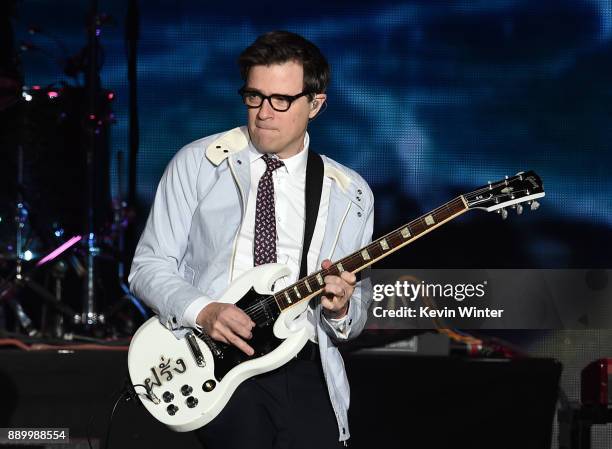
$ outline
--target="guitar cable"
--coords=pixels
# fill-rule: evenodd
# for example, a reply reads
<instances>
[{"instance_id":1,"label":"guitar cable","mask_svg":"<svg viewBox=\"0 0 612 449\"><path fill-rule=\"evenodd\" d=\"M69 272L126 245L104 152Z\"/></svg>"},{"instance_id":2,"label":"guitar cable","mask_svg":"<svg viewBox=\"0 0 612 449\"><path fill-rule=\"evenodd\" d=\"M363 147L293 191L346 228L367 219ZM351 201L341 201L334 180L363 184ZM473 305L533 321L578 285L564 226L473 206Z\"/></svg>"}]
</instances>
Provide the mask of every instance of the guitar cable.
<instances>
[{"instance_id":1,"label":"guitar cable","mask_svg":"<svg viewBox=\"0 0 612 449\"><path fill-rule=\"evenodd\" d=\"M143 387L146 391L146 396L150 398L150 392L148 386L141 384L131 384L128 376L126 378L124 386L120 389L118 394L113 394L116 399L113 405L108 421L105 439L104 449L109 449L109 444L113 419L118 406L122 401L127 402L134 401L138 403L136 400L139 394L136 392L135 387ZM93 449L91 441L91 428L94 421L95 413L91 414L87 427L87 438L89 449Z\"/></svg>"}]
</instances>

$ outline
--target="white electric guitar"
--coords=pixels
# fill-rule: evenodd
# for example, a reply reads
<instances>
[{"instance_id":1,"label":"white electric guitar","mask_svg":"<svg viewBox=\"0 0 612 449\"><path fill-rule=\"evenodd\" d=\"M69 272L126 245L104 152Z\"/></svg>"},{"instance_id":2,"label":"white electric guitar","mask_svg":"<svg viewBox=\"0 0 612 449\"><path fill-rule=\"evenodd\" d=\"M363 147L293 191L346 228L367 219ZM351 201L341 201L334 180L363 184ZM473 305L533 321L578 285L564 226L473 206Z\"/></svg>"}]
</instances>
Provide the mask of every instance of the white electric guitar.
<instances>
[{"instance_id":1,"label":"white electric guitar","mask_svg":"<svg viewBox=\"0 0 612 449\"><path fill-rule=\"evenodd\" d=\"M254 356L248 356L236 347L215 341L205 334L193 329L183 338L178 339L154 317L145 322L134 335L129 348L128 364L131 380L144 406L154 417L175 431L191 431L208 423L219 414L241 382L253 376L276 369L289 361L299 352L309 338L303 322L308 301L321 293L326 275L339 275L343 270L356 273L436 228L471 209L496 211L506 218L508 207L514 208L518 214L522 213L523 203L528 202L532 209L539 207L536 199L545 196L540 177L531 170L482 187L470 193L462 195L425 215L418 218L336 262L327 269L315 272L283 290L273 293L271 289L276 280L290 273L286 265L275 263L255 267L234 281L218 301L233 304L245 311L256 324L248 343L255 351Z\"/></svg>"}]
</instances>

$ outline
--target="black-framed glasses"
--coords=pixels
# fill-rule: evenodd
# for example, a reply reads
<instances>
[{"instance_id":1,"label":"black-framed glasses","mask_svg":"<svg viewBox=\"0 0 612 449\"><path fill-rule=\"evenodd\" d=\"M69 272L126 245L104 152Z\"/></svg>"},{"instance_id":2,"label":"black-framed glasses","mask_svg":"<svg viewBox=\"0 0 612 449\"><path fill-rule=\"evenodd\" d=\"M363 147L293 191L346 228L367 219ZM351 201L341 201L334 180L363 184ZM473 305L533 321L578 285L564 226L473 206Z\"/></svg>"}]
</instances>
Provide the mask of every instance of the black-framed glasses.
<instances>
[{"instance_id":1,"label":"black-framed glasses","mask_svg":"<svg viewBox=\"0 0 612 449\"><path fill-rule=\"evenodd\" d=\"M303 96L309 95L312 92L305 91L293 96L278 94L274 94L267 96L257 91L248 89L244 87L238 90L238 92L242 98L245 105L249 108L258 108L262 105L264 100L268 100L269 103L274 110L280 112L284 112L288 110L293 102Z\"/></svg>"}]
</instances>

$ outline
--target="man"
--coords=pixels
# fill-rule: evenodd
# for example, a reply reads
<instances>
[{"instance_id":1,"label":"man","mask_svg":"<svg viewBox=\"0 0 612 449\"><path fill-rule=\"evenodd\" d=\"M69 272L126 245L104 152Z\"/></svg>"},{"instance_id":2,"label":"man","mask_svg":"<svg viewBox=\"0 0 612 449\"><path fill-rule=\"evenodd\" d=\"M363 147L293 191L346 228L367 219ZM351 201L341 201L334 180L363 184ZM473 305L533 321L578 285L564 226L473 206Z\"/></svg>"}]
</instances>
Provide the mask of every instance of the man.
<instances>
[{"instance_id":1,"label":"man","mask_svg":"<svg viewBox=\"0 0 612 449\"><path fill-rule=\"evenodd\" d=\"M308 122L317 116L325 101L330 67L316 46L297 34L280 31L263 34L239 56L239 63L245 84L240 92L248 113L248 126L200 139L184 147L173 157L160 182L150 216L136 251L130 276L131 291L154 308L161 322L181 337L189 327L200 327L216 340L234 345L250 356L254 352L249 343L255 323L236 305L216 302L232 281L256 264L275 262L286 263L292 272L276 290L296 282L299 278L325 267L371 242L373 223L373 195L367 183L355 172L326 157L317 155L309 147ZM334 448L349 439L347 417L349 389L342 358L335 344L358 335L366 323L368 303L354 274L345 271L339 276L326 276L322 297L311 300L307 313L310 340L297 357L279 369L249 379L241 384L221 413L197 433L207 448ZM314 197L316 208L309 207ZM304 244L309 250L302 256Z\"/></svg>"}]
</instances>

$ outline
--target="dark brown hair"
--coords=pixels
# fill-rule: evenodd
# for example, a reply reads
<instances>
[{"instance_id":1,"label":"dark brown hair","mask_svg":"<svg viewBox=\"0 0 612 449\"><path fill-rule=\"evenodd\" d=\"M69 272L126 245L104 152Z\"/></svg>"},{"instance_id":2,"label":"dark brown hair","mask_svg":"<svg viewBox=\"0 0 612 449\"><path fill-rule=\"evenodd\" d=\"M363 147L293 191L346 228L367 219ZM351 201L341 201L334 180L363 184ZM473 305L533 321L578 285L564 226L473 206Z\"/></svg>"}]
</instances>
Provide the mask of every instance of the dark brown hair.
<instances>
[{"instance_id":1,"label":"dark brown hair","mask_svg":"<svg viewBox=\"0 0 612 449\"><path fill-rule=\"evenodd\" d=\"M238 60L242 79L246 82L250 68L256 65L263 65L280 64L290 61L295 61L302 64L304 73L304 83L303 90L313 94L325 92L330 81L330 69L327 61L317 46L300 35L286 31L272 31L259 36L253 43L242 52Z\"/></svg>"}]
</instances>

